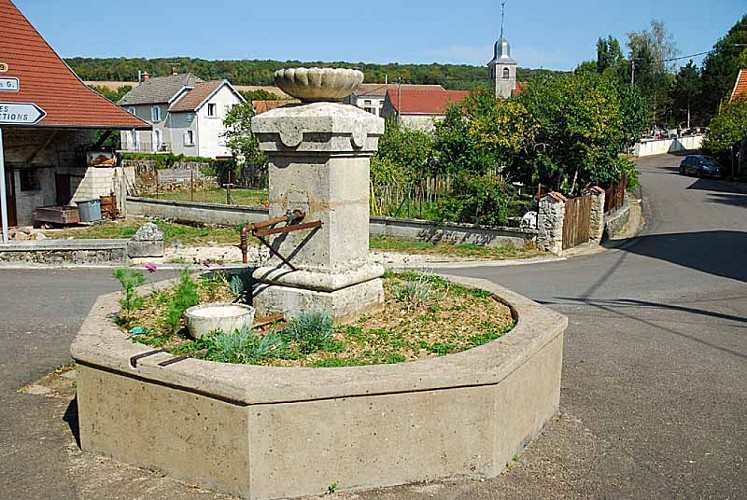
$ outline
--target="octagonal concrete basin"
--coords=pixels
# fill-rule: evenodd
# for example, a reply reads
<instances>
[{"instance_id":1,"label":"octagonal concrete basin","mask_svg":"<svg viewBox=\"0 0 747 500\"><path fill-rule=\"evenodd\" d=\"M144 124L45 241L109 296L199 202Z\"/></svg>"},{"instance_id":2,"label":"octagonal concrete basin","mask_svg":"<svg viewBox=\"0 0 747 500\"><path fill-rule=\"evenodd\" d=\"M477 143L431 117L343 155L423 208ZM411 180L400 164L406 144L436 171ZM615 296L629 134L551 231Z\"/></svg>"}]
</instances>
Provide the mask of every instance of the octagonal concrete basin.
<instances>
[{"instance_id":1,"label":"octagonal concrete basin","mask_svg":"<svg viewBox=\"0 0 747 500\"><path fill-rule=\"evenodd\" d=\"M567 325L566 318L526 298L484 280L447 277L454 282L491 291L497 299L509 305L517 322L515 329L496 341L461 353L400 364L337 368L286 368L228 364L180 358L132 342L110 322L110 314L118 310L118 293L99 297L70 349L79 369L77 386L81 447L85 450L138 466L157 469L190 483L251 499L272 499L324 493L335 482L341 491L458 477L494 477L533 439L558 409L562 360L563 333Z\"/></svg>"}]
</instances>

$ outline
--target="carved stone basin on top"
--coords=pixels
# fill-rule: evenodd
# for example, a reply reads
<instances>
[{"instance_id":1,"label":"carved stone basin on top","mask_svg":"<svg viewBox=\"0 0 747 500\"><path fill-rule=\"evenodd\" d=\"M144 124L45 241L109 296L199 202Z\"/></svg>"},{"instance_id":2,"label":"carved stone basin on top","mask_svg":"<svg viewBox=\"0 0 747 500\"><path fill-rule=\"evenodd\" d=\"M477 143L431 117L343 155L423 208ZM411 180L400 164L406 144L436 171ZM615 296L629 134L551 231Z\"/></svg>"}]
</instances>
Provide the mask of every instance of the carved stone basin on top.
<instances>
[{"instance_id":1,"label":"carved stone basin on top","mask_svg":"<svg viewBox=\"0 0 747 500\"><path fill-rule=\"evenodd\" d=\"M299 68L281 69L274 73L275 83L284 92L305 102L339 101L351 94L363 82L364 74L360 71L351 69L333 68L315 68Z\"/></svg>"}]
</instances>

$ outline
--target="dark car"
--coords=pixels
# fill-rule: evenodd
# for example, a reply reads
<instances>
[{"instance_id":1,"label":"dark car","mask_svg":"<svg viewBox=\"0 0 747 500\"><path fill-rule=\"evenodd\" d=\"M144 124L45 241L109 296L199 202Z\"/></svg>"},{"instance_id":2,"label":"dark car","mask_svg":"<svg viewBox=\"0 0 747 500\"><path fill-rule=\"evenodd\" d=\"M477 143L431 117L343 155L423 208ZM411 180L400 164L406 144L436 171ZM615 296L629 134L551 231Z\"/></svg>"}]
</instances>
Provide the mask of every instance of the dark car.
<instances>
[{"instance_id":1,"label":"dark car","mask_svg":"<svg viewBox=\"0 0 747 500\"><path fill-rule=\"evenodd\" d=\"M679 167L679 173L683 175L695 175L699 177L705 177L718 178L723 177L724 171L718 161L708 156L702 155L689 155L683 159Z\"/></svg>"}]
</instances>

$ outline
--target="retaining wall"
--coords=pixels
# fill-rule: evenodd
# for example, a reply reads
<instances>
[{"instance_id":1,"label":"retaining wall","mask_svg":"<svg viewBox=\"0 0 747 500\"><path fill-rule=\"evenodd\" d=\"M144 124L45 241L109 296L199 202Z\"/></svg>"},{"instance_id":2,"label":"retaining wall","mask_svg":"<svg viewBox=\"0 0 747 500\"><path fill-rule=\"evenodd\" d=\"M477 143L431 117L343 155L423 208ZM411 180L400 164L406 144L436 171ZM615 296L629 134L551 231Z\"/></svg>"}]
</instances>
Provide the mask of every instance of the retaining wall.
<instances>
[{"instance_id":1,"label":"retaining wall","mask_svg":"<svg viewBox=\"0 0 747 500\"><path fill-rule=\"evenodd\" d=\"M48 240L28 242L16 242L5 244L0 244L0 263L29 264L43 264L60 266L85 264L92 265L107 265L118 266L127 265L131 262L128 253L128 240L90 240Z\"/></svg>"},{"instance_id":2,"label":"retaining wall","mask_svg":"<svg viewBox=\"0 0 747 500\"><path fill-rule=\"evenodd\" d=\"M637 143L634 147L634 155L639 157L656 155L688 150L696 150L701 148L704 136L702 135L695 135L693 136L686 136L674 139L655 140L642 142Z\"/></svg>"},{"instance_id":3,"label":"retaining wall","mask_svg":"<svg viewBox=\"0 0 747 500\"><path fill-rule=\"evenodd\" d=\"M370 235L407 239L414 239L426 241L448 241L454 243L467 243L491 246L509 246L522 247L529 242L534 242L537 234L537 230L512 228L497 228L467 224L455 224L385 217L370 217ZM129 216L141 216L209 224L215 224L232 226L265 220L269 217L269 211L264 208L249 207L177 201L171 201L129 197L127 203Z\"/></svg>"}]
</instances>

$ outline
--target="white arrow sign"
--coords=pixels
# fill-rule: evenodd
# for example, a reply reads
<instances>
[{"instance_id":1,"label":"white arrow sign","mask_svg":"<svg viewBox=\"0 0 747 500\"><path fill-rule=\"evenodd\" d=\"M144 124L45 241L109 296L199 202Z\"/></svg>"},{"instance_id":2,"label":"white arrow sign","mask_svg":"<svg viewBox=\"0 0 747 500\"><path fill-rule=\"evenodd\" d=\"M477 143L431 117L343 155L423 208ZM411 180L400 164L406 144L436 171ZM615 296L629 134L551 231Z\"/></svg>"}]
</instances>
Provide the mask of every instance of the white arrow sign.
<instances>
[{"instance_id":1,"label":"white arrow sign","mask_svg":"<svg viewBox=\"0 0 747 500\"><path fill-rule=\"evenodd\" d=\"M46 112L33 103L6 103L0 102L0 125L32 125L36 123L46 116Z\"/></svg>"},{"instance_id":2,"label":"white arrow sign","mask_svg":"<svg viewBox=\"0 0 747 500\"><path fill-rule=\"evenodd\" d=\"M0 91L11 92L18 92L20 89L20 82L18 78L14 77L0 77Z\"/></svg>"}]
</instances>

